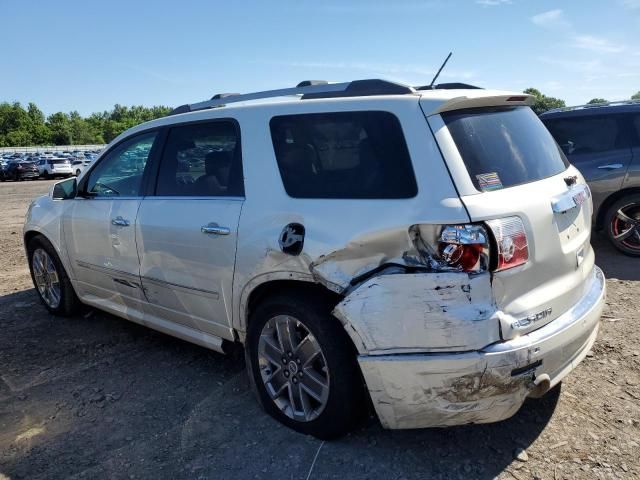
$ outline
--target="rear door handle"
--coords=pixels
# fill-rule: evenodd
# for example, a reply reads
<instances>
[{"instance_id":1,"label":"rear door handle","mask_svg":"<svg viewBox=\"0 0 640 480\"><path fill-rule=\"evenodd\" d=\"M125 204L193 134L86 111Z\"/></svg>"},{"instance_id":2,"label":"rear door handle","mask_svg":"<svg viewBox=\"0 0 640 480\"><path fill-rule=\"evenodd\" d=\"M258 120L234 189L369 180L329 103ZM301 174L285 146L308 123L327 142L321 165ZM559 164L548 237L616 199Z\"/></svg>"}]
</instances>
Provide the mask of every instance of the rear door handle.
<instances>
[{"instance_id":1,"label":"rear door handle","mask_svg":"<svg viewBox=\"0 0 640 480\"><path fill-rule=\"evenodd\" d=\"M603 165L596 167L599 169L603 169L610 170L623 168L623 164L619 163L612 163L614 164L609 164Z\"/></svg>"},{"instance_id":2,"label":"rear door handle","mask_svg":"<svg viewBox=\"0 0 640 480\"><path fill-rule=\"evenodd\" d=\"M231 230L227 227L222 227L215 223L209 223L209 224L201 227L201 232L206 234L219 235L229 235Z\"/></svg>"},{"instance_id":3,"label":"rear door handle","mask_svg":"<svg viewBox=\"0 0 640 480\"><path fill-rule=\"evenodd\" d=\"M130 226L130 222L122 217L120 216L117 217L111 220L112 225L117 226L124 226L122 227Z\"/></svg>"}]
</instances>

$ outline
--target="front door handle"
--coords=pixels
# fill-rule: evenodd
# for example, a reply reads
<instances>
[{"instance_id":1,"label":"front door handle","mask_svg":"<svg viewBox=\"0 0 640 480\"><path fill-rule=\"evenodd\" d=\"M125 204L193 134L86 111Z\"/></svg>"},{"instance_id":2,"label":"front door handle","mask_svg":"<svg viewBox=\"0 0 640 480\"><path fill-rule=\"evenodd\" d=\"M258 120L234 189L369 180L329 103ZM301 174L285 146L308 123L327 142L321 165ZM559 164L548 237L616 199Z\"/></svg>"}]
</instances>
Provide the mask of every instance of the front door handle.
<instances>
[{"instance_id":1,"label":"front door handle","mask_svg":"<svg viewBox=\"0 0 640 480\"><path fill-rule=\"evenodd\" d=\"M599 169L603 169L610 170L623 168L623 164L619 163L612 163L614 164L609 164L603 165L596 167Z\"/></svg>"},{"instance_id":2,"label":"front door handle","mask_svg":"<svg viewBox=\"0 0 640 480\"><path fill-rule=\"evenodd\" d=\"M229 235L231 230L227 227L224 227L212 222L207 225L201 227L201 232L206 234L219 235Z\"/></svg>"},{"instance_id":3,"label":"front door handle","mask_svg":"<svg viewBox=\"0 0 640 480\"><path fill-rule=\"evenodd\" d=\"M120 216L117 217L111 220L112 225L117 226L121 226L123 227L130 226L130 222L122 217Z\"/></svg>"}]
</instances>

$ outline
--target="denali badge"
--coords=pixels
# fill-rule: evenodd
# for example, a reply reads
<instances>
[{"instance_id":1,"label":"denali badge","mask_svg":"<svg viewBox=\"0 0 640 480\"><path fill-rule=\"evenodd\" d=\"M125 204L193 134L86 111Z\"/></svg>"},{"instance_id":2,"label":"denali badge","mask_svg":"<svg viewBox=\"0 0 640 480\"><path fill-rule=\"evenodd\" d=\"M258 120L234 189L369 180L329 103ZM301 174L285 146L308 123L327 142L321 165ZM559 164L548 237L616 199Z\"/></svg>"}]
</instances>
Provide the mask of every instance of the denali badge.
<instances>
[{"instance_id":1,"label":"denali badge","mask_svg":"<svg viewBox=\"0 0 640 480\"><path fill-rule=\"evenodd\" d=\"M545 319L550 316L552 312L552 308L549 308L523 318L516 321L511 324L512 329L523 329L538 321Z\"/></svg>"}]
</instances>

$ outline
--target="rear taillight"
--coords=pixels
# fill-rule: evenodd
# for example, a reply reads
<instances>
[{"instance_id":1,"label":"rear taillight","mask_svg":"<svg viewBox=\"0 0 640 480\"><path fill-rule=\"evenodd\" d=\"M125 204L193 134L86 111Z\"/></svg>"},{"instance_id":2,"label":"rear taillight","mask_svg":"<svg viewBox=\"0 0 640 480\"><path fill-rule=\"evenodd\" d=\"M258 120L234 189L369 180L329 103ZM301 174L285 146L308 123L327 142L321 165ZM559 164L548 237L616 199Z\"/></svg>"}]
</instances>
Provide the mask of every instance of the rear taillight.
<instances>
[{"instance_id":1,"label":"rear taillight","mask_svg":"<svg viewBox=\"0 0 640 480\"><path fill-rule=\"evenodd\" d=\"M490 220L486 222L490 229L494 237L497 248L497 263L494 271L499 271L504 270L525 264L529 258L528 242L523 222L519 217L507 217L505 218Z\"/></svg>"},{"instance_id":2,"label":"rear taillight","mask_svg":"<svg viewBox=\"0 0 640 480\"><path fill-rule=\"evenodd\" d=\"M488 269L489 247L487 232L483 226L471 224L465 225L447 225L443 226L439 237L438 247L438 251L441 261L449 267L456 268L466 272L480 272Z\"/></svg>"}]
</instances>

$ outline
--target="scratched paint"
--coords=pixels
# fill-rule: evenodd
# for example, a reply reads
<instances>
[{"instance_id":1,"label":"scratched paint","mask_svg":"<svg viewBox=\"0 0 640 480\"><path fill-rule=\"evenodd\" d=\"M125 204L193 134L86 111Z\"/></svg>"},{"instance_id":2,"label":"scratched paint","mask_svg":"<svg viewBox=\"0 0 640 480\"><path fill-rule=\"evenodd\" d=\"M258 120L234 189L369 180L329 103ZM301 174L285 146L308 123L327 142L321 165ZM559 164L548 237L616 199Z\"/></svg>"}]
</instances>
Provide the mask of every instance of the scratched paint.
<instances>
[{"instance_id":1,"label":"scratched paint","mask_svg":"<svg viewBox=\"0 0 640 480\"><path fill-rule=\"evenodd\" d=\"M333 313L343 324L352 326L351 335L357 334L365 348L367 354L442 351L464 351L477 350L500 339L499 321L495 305L492 300L490 274L471 275L460 272L450 272L440 273L422 273L382 275L371 277L346 296L334 309Z\"/></svg>"}]
</instances>

